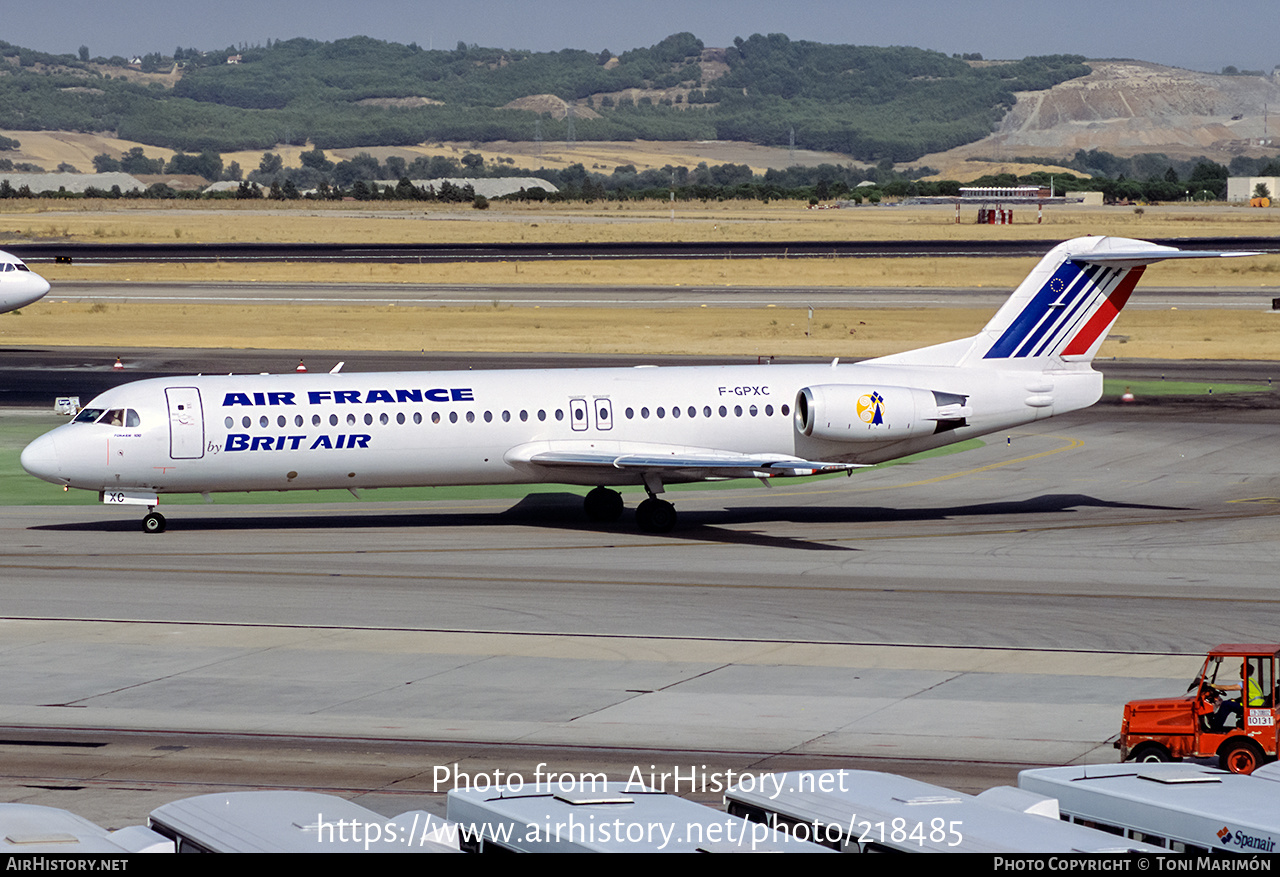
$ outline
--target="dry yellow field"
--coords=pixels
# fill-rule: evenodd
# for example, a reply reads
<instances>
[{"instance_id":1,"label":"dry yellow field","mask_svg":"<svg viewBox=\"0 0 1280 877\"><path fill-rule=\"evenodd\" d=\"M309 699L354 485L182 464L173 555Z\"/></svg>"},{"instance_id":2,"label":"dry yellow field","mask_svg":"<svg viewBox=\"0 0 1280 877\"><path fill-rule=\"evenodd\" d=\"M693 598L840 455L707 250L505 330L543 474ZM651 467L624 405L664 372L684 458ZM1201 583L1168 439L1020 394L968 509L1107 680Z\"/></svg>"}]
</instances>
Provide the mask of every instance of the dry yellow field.
<instances>
[{"instance_id":1,"label":"dry yellow field","mask_svg":"<svg viewBox=\"0 0 1280 877\"><path fill-rule=\"evenodd\" d=\"M109 242L384 242L388 243L549 242L862 240L982 240L1033 239L1055 241L1086 234L1106 234L1142 238L1280 235L1280 209L1168 204L1143 208L1066 206L1046 208L1043 224L1036 224L1034 209L1017 211L1017 223L1006 226L979 226L971 222L977 210L966 206L957 225L953 207L886 206L814 211L797 202L759 202L678 203L673 207L655 203L541 204L496 204L486 212L464 206L426 205L406 202L312 202L0 200L0 247L6 241L73 240Z\"/></svg>"},{"instance_id":2,"label":"dry yellow field","mask_svg":"<svg viewBox=\"0 0 1280 877\"><path fill-rule=\"evenodd\" d=\"M350 350L395 350L657 354L697 353L730 356L878 356L974 334L992 316L988 309L819 309L814 316L812 337L806 337L808 318L803 308L651 308L639 309L472 307L401 307L245 305L104 304L63 303L52 299L0 318L0 345L238 348ZM1101 351L1102 357L1280 360L1280 313L1202 310L1139 311L1125 311Z\"/></svg>"}]
</instances>

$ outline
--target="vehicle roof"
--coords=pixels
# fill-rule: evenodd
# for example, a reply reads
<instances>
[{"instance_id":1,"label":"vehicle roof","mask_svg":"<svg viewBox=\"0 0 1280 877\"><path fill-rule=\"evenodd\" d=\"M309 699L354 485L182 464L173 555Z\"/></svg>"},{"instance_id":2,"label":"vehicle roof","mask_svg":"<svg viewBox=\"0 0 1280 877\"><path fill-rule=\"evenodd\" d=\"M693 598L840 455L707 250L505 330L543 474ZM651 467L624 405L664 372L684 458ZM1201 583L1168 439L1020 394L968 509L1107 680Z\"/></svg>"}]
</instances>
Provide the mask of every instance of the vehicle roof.
<instances>
[{"instance_id":1,"label":"vehicle roof","mask_svg":"<svg viewBox=\"0 0 1280 877\"><path fill-rule=\"evenodd\" d=\"M1019 787L1058 798L1062 812L1101 818L1110 813L1122 814L1126 825L1154 830L1157 822L1204 829L1196 842L1216 848L1214 833L1225 824L1273 835L1280 830L1280 789L1275 782L1252 776L1236 774L1192 763L1128 763L1083 765L1023 770L1019 774ZM1086 798L1094 803L1086 811L1083 802Z\"/></svg>"},{"instance_id":2,"label":"vehicle roof","mask_svg":"<svg viewBox=\"0 0 1280 877\"><path fill-rule=\"evenodd\" d=\"M343 798L321 793L287 790L261 790L197 796L168 803L150 812L151 825L169 830L215 852L445 852L445 844L420 840L424 833L444 821L418 810L388 818ZM380 826L376 839L366 840L371 833L330 829L341 820L353 824ZM394 836L381 828L395 824ZM326 826L322 835L321 821Z\"/></svg>"},{"instance_id":3,"label":"vehicle roof","mask_svg":"<svg viewBox=\"0 0 1280 877\"><path fill-rule=\"evenodd\" d=\"M1209 651L1207 656L1229 656L1262 655L1266 654L1273 655L1280 654L1280 644L1272 643L1245 643L1243 644L1220 644Z\"/></svg>"},{"instance_id":4,"label":"vehicle roof","mask_svg":"<svg viewBox=\"0 0 1280 877\"><path fill-rule=\"evenodd\" d=\"M0 803L0 849L9 853L57 853L72 854L158 851L163 848L172 853L173 845L168 839L140 826L131 826L113 833L67 810L39 805L20 803Z\"/></svg>"},{"instance_id":5,"label":"vehicle roof","mask_svg":"<svg viewBox=\"0 0 1280 877\"><path fill-rule=\"evenodd\" d=\"M451 789L447 796L448 819L461 825L483 825L486 843L507 826L513 829L508 839L513 848L525 850L623 852L834 852L828 848L790 837L785 834L704 805L631 782L557 782L549 784L521 783L482 789L472 788ZM656 825L670 831L650 831ZM538 835L531 838L526 828Z\"/></svg>"},{"instance_id":6,"label":"vehicle roof","mask_svg":"<svg viewBox=\"0 0 1280 877\"><path fill-rule=\"evenodd\" d=\"M855 770L835 771L801 771L776 774L782 786L755 784L753 789L738 785L726 791L726 798L801 821L835 826L891 824L895 819L905 819L912 825L930 826L936 818L962 826L959 852L1112 852L1126 850L1156 850L1152 846L1056 819L1056 803L1044 796L1018 795L1014 789L996 789L974 796L894 774ZM940 841L927 836L918 842L910 839L908 845L927 851L956 851L950 836ZM834 778L823 790L822 777Z\"/></svg>"}]
</instances>

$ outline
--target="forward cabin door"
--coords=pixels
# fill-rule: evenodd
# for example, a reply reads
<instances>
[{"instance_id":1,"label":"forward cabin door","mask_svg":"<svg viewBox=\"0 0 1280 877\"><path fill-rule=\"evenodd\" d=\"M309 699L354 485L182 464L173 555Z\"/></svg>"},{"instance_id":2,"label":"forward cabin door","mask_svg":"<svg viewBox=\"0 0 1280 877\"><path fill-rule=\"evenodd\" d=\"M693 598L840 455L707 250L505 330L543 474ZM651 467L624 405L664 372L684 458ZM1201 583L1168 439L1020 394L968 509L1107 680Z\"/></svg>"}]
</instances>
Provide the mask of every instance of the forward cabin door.
<instances>
[{"instance_id":1,"label":"forward cabin door","mask_svg":"<svg viewBox=\"0 0 1280 877\"><path fill-rule=\"evenodd\" d=\"M204 426L201 401L198 388L190 387L166 388L170 430L170 451L172 459L198 459L203 457L205 448Z\"/></svg>"}]
</instances>

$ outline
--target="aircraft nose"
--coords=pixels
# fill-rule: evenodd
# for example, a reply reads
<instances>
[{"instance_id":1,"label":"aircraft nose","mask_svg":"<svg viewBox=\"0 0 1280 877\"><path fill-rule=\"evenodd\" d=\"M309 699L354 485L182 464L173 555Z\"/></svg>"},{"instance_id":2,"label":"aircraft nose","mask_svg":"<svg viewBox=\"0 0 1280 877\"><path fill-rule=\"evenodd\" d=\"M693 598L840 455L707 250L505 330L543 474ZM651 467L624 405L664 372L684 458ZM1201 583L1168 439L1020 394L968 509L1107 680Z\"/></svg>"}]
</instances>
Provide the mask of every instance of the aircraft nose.
<instances>
[{"instance_id":1,"label":"aircraft nose","mask_svg":"<svg viewBox=\"0 0 1280 877\"><path fill-rule=\"evenodd\" d=\"M20 458L21 465L25 471L38 478L55 483L65 483L65 479L61 477L54 435L47 434L34 439L22 452Z\"/></svg>"},{"instance_id":2,"label":"aircraft nose","mask_svg":"<svg viewBox=\"0 0 1280 877\"><path fill-rule=\"evenodd\" d=\"M51 287L50 283L43 277L33 272L29 272L27 283L28 293L30 297L26 304L30 304L37 301L50 291Z\"/></svg>"}]
</instances>

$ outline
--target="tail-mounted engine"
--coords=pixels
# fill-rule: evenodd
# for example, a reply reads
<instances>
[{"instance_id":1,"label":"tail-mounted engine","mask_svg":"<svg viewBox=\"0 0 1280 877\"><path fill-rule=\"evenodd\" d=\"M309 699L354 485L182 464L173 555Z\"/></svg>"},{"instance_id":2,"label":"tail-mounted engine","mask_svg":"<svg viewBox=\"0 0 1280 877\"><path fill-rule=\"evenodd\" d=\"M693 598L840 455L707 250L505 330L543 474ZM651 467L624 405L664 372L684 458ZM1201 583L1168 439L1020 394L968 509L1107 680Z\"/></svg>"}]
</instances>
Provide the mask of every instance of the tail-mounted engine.
<instances>
[{"instance_id":1,"label":"tail-mounted engine","mask_svg":"<svg viewBox=\"0 0 1280 877\"><path fill-rule=\"evenodd\" d=\"M864 385L829 384L806 387L797 393L794 416L797 430L805 436L836 441L889 441L946 432L967 425L966 418L972 415L966 396L917 388Z\"/></svg>"}]
</instances>

